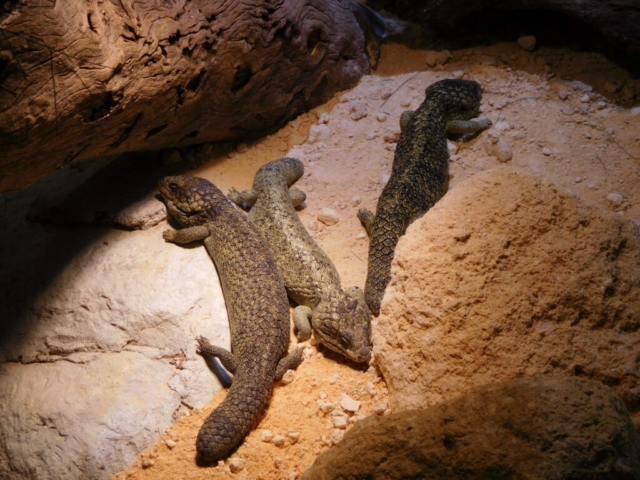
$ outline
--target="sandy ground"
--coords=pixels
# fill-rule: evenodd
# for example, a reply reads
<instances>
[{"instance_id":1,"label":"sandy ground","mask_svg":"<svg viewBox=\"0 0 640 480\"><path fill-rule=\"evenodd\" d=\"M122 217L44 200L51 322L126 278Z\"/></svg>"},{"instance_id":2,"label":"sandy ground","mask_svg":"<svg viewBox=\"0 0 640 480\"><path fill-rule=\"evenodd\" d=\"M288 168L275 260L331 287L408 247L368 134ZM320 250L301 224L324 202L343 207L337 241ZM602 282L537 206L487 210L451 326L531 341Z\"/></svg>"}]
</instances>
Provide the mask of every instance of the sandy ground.
<instances>
[{"instance_id":1,"label":"sandy ground","mask_svg":"<svg viewBox=\"0 0 640 480\"><path fill-rule=\"evenodd\" d=\"M374 209L379 194L388 177L399 132L398 119L402 111L417 107L423 100L425 86L442 78L460 77L478 80L484 87L483 114L494 122L494 127L470 141L451 144L451 186L463 179L504 162L528 167L590 202L640 222L640 116L637 107L640 97L640 82L599 54L542 48L529 53L514 42L454 51L441 65L429 66L424 60L432 55L423 49L397 44L384 45L378 70L352 90L342 93L326 104L294 120L272 136L248 145L240 143L232 152L216 146L209 161L192 172L215 182L222 190L249 188L255 171L266 162L289 154L305 161L306 174L295 186L307 192L307 201L298 215L337 266L345 287L364 284L368 241L355 215L359 207ZM195 436L205 417L224 397L225 391L216 396L207 407L191 412L162 434L161 442L140 453L134 465L113 477L117 479L199 479L203 478L296 479L344 432L334 427L332 413L322 413L318 404L339 403L344 392L362 404L356 414L347 414L349 427L360 416L383 411L388 389L373 367L343 363L336 355L314 346L310 357L297 369L290 384L276 386L269 408L260 423L228 461L207 469L195 465ZM329 227L317 220L318 213L327 206L336 212L340 222ZM263 440L264 430L285 438L280 446ZM164 222L156 227L160 233L166 226Z\"/></svg>"}]
</instances>

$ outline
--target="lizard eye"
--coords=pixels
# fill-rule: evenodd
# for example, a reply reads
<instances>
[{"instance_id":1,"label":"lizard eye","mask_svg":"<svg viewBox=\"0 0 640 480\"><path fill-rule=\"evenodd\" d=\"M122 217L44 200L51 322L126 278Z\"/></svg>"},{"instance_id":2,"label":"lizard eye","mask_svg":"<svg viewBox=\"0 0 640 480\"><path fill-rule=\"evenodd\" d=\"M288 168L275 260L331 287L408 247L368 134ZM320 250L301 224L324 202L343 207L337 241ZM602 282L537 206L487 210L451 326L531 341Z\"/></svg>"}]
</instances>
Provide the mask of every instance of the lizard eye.
<instances>
[{"instance_id":1,"label":"lizard eye","mask_svg":"<svg viewBox=\"0 0 640 480\"><path fill-rule=\"evenodd\" d=\"M173 183L170 183L169 186L169 188L172 193L176 193L177 192L179 188L177 184Z\"/></svg>"}]
</instances>

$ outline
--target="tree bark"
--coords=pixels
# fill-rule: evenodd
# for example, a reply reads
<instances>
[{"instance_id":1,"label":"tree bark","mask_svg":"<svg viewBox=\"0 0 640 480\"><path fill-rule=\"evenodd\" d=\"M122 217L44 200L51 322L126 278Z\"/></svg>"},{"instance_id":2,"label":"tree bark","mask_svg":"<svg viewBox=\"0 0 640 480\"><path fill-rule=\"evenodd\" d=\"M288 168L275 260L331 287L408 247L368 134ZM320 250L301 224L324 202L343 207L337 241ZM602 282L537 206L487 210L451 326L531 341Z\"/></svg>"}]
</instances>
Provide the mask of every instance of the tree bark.
<instances>
[{"instance_id":1,"label":"tree bark","mask_svg":"<svg viewBox=\"0 0 640 480\"><path fill-rule=\"evenodd\" d=\"M19 189L73 160L137 150L151 150L207 142L258 137L278 127L294 116L326 100L337 91L353 86L368 69L363 35L350 9L349 0L35 0L21 3L10 1L0 7L0 192Z\"/></svg>"}]
</instances>

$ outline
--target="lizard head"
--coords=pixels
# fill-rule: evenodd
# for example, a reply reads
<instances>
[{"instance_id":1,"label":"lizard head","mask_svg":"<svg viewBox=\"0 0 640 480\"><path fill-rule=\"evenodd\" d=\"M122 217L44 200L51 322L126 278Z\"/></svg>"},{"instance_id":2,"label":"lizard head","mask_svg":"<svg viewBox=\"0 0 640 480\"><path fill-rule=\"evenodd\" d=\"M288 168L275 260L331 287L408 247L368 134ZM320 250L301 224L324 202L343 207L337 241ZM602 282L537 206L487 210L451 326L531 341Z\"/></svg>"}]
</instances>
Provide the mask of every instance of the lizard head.
<instances>
[{"instance_id":1,"label":"lizard head","mask_svg":"<svg viewBox=\"0 0 640 480\"><path fill-rule=\"evenodd\" d=\"M445 79L434 83L427 87L425 94L426 99L433 97L441 97L446 98L446 102L447 108L451 110L451 114L450 119L467 120L476 117L479 113L480 102L482 95L482 90L481 85L477 82L472 80L452 79Z\"/></svg>"},{"instance_id":2,"label":"lizard head","mask_svg":"<svg viewBox=\"0 0 640 480\"><path fill-rule=\"evenodd\" d=\"M314 320L314 330L324 345L352 360L359 363L368 361L371 355L372 348L371 339L371 316L364 300L364 296L359 288L353 287L341 295L320 303L317 308Z\"/></svg>"},{"instance_id":3,"label":"lizard head","mask_svg":"<svg viewBox=\"0 0 640 480\"><path fill-rule=\"evenodd\" d=\"M218 197L225 197L218 188L206 179L184 175L166 177L159 182L159 191L170 215L174 217L182 226L189 226L200 225L207 219L207 214L206 207L214 204Z\"/></svg>"}]
</instances>

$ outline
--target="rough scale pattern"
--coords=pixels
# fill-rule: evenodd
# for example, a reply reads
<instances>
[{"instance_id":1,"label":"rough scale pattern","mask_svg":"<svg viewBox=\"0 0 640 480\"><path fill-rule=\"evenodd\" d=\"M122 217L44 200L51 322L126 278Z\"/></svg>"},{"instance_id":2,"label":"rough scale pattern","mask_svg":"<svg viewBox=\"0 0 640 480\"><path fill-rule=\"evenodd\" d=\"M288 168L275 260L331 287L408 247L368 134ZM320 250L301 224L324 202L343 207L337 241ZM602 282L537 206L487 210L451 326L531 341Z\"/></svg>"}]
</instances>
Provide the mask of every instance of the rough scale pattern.
<instances>
[{"instance_id":1,"label":"rough scale pattern","mask_svg":"<svg viewBox=\"0 0 640 480\"><path fill-rule=\"evenodd\" d=\"M391 264L397 243L410 224L425 213L446 193L448 185L448 154L446 133L471 133L487 128L491 125L490 120L466 121L478 115L481 96L481 86L475 81L446 79L435 83L426 88L426 99L415 112L405 112L401 119L402 131L396 148L391 177L379 197L375 217L369 210L359 210L358 216L370 235L367 277L365 287L365 300L372 313L379 315L381 301L390 279Z\"/></svg>"},{"instance_id":2,"label":"rough scale pattern","mask_svg":"<svg viewBox=\"0 0 640 480\"><path fill-rule=\"evenodd\" d=\"M299 305L294 311L294 319L303 339L310 334L308 323L324 345L356 362L365 362L371 354L370 328L370 314L365 304L361 290L356 287L343 291L339 275L332 262L312 238L302 224L294 208L305 200L305 194L299 190L289 190L289 186L303 175L304 167L301 161L291 158L283 158L269 163L259 169L255 176L253 189L242 192L231 190L229 197L233 202L250 207L249 220L262 235L271 251L290 296Z\"/></svg>"},{"instance_id":3,"label":"rough scale pattern","mask_svg":"<svg viewBox=\"0 0 640 480\"><path fill-rule=\"evenodd\" d=\"M205 339L199 338L201 352L216 356L234 376L233 383L225 399L207 418L198 433L197 442L198 460L203 463L210 463L226 456L247 434L255 425L269 398L274 381L289 368L294 368L301 360L301 351L297 350L285 358L289 337L289 306L283 282L260 236L253 229L242 213L230 203L219 189L205 179L187 176L165 177L160 186L160 191L169 212L185 229L164 231L164 239L176 243L187 243L202 239L215 263L220 276L230 323L232 353L210 344Z\"/></svg>"}]
</instances>

